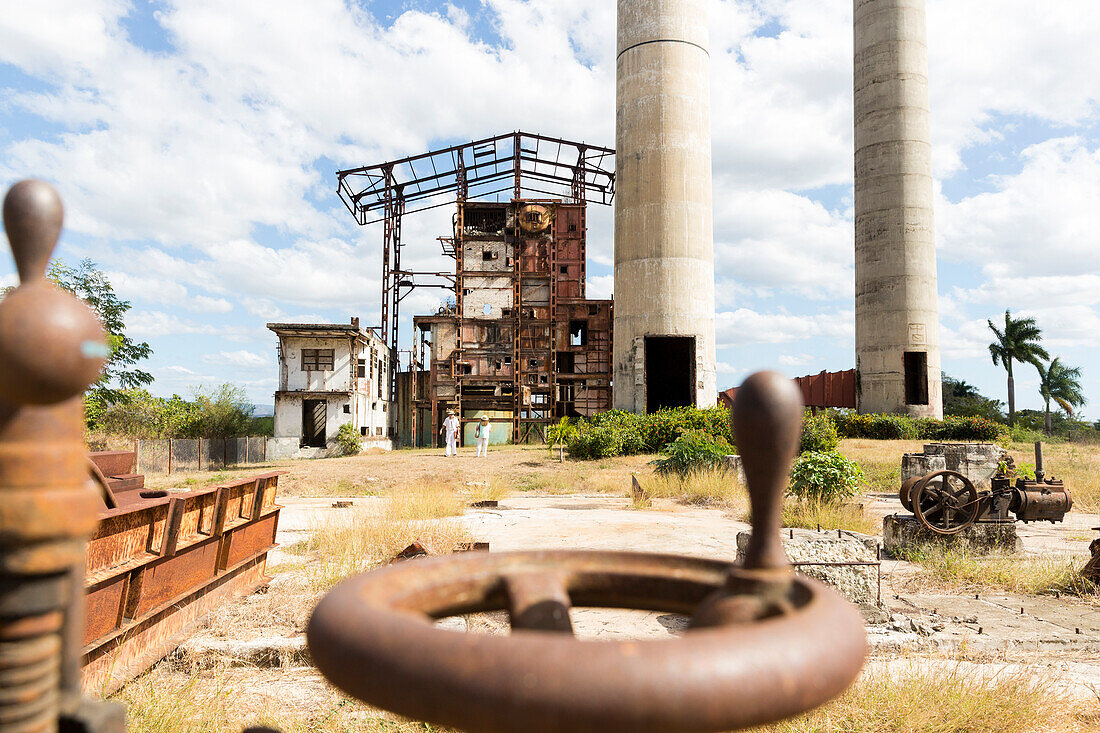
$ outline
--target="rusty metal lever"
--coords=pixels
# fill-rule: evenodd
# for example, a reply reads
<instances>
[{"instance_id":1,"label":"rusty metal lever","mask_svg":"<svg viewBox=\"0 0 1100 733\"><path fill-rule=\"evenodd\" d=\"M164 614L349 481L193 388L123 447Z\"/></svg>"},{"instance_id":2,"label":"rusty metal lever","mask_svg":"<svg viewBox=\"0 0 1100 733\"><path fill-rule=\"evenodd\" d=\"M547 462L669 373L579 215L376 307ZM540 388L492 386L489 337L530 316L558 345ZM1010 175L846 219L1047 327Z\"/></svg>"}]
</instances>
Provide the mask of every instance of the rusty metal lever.
<instances>
[{"instance_id":1,"label":"rusty metal lever","mask_svg":"<svg viewBox=\"0 0 1100 733\"><path fill-rule=\"evenodd\" d=\"M737 441L742 453L753 509L753 538L744 565L668 555L613 552L521 552L440 557L395 565L345 580L319 602L306 631L313 661L335 686L362 700L409 717L480 733L621 733L720 731L768 723L806 711L841 693L857 676L867 651L862 619L853 607L824 585L792 572L779 540L781 502L800 429L801 397L791 381L775 373L759 373L749 378L737 393L734 409ZM570 606L632 608L692 615L692 624L681 638L650 641L581 642L568 633ZM431 620L454 615L508 609L513 627L510 637L459 633L432 626Z\"/></svg>"},{"instance_id":2,"label":"rusty metal lever","mask_svg":"<svg viewBox=\"0 0 1100 733\"><path fill-rule=\"evenodd\" d=\"M100 730L122 727L121 706L113 704L90 711L80 698L80 654L82 637L84 544L96 526L100 500L90 482L84 453L82 392L98 377L108 350L103 330L90 308L45 279L47 265L62 228L62 204L52 187L40 181L23 181L12 187L3 202L3 220L22 283L0 301L0 730L33 731L86 730L85 722L96 716Z\"/></svg>"}]
</instances>

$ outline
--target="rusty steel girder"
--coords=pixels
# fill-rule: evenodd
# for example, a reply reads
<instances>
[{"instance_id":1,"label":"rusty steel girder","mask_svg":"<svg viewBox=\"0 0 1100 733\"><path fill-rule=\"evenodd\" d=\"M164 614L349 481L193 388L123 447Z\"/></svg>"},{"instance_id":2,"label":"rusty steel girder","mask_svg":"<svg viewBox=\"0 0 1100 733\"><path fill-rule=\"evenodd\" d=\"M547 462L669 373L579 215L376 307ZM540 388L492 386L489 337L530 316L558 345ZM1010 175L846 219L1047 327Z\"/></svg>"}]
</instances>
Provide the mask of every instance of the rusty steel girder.
<instances>
[{"instance_id":1,"label":"rusty steel girder","mask_svg":"<svg viewBox=\"0 0 1100 733\"><path fill-rule=\"evenodd\" d=\"M806 711L840 694L857 676L867 651L862 619L853 607L821 583L793 574L779 539L781 501L800 431L801 401L792 381L773 372L751 376L737 393L733 423L750 491L754 529L743 565L664 555L611 552L529 552L441 557L394 565L344 581L319 602L306 631L313 661L337 687L369 703L421 720L487 733L721 731L771 722ZM677 640L583 643L572 638L569 612L571 605L643 609L691 615L690 629ZM434 618L501 609L509 611L513 632L509 637L462 634L432 626Z\"/></svg>"}]
</instances>

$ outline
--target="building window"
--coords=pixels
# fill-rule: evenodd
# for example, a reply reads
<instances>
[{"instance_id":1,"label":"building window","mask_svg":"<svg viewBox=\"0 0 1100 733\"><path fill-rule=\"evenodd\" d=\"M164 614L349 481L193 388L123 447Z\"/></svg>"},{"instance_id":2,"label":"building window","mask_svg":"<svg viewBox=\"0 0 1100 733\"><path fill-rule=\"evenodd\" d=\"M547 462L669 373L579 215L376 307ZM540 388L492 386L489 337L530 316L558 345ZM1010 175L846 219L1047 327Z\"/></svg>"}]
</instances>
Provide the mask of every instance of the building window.
<instances>
[{"instance_id":1,"label":"building window","mask_svg":"<svg viewBox=\"0 0 1100 733\"><path fill-rule=\"evenodd\" d=\"M588 341L587 334L587 321L574 320L570 322L570 346L586 346Z\"/></svg>"},{"instance_id":2,"label":"building window","mask_svg":"<svg viewBox=\"0 0 1100 733\"><path fill-rule=\"evenodd\" d=\"M351 408L350 404L344 404L343 407L343 411L346 415L351 413Z\"/></svg>"},{"instance_id":3,"label":"building window","mask_svg":"<svg viewBox=\"0 0 1100 733\"><path fill-rule=\"evenodd\" d=\"M367 437L369 428L365 426L364 426L360 428L362 438L363 437Z\"/></svg>"},{"instance_id":4,"label":"building window","mask_svg":"<svg viewBox=\"0 0 1100 733\"><path fill-rule=\"evenodd\" d=\"M382 429L381 427L377 427L376 430L376 435L380 436L383 434Z\"/></svg>"},{"instance_id":5,"label":"building window","mask_svg":"<svg viewBox=\"0 0 1100 733\"><path fill-rule=\"evenodd\" d=\"M357 365L356 378L367 378L367 373L366 359L357 359Z\"/></svg>"},{"instance_id":6,"label":"building window","mask_svg":"<svg viewBox=\"0 0 1100 733\"><path fill-rule=\"evenodd\" d=\"M334 349L302 349L302 371L332 371L334 360Z\"/></svg>"}]
</instances>

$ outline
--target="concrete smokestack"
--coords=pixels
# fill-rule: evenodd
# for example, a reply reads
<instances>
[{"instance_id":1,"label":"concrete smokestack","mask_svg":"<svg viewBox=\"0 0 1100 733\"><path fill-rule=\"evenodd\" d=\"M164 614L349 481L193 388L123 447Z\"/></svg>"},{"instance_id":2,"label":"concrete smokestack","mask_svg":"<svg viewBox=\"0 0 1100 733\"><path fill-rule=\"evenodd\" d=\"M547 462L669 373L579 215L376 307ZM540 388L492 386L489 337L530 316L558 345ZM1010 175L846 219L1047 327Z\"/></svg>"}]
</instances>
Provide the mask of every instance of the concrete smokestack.
<instances>
[{"instance_id":1,"label":"concrete smokestack","mask_svg":"<svg viewBox=\"0 0 1100 733\"><path fill-rule=\"evenodd\" d=\"M925 8L924 0L854 0L855 198L855 328L858 411L942 417L942 399L938 322L936 255L934 237Z\"/></svg>"},{"instance_id":2,"label":"concrete smokestack","mask_svg":"<svg viewBox=\"0 0 1100 733\"><path fill-rule=\"evenodd\" d=\"M617 30L616 159L614 330L614 407L640 413L671 405L713 406L716 402L709 61L707 0L617 0Z\"/></svg>"}]
</instances>

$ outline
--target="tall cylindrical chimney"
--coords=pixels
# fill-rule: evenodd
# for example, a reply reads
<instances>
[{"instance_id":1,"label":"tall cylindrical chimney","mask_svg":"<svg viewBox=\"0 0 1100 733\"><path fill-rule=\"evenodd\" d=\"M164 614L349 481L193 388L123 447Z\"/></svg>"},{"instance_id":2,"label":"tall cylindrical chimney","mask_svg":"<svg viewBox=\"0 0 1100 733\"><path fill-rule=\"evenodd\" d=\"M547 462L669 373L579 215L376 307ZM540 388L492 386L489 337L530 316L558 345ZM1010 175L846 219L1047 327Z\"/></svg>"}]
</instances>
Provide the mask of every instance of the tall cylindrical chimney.
<instances>
[{"instance_id":1,"label":"tall cylindrical chimney","mask_svg":"<svg viewBox=\"0 0 1100 733\"><path fill-rule=\"evenodd\" d=\"M712 406L716 403L709 61L706 0L618 0L617 41L615 252L614 323L614 407L642 413L673 405Z\"/></svg>"},{"instance_id":2,"label":"tall cylindrical chimney","mask_svg":"<svg viewBox=\"0 0 1100 733\"><path fill-rule=\"evenodd\" d=\"M936 256L934 236L925 9L925 0L854 0L855 200L855 327L858 411L942 417L942 399L938 321Z\"/></svg>"}]
</instances>

